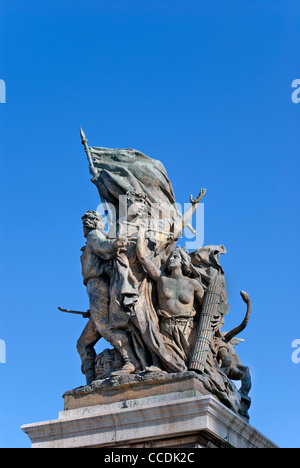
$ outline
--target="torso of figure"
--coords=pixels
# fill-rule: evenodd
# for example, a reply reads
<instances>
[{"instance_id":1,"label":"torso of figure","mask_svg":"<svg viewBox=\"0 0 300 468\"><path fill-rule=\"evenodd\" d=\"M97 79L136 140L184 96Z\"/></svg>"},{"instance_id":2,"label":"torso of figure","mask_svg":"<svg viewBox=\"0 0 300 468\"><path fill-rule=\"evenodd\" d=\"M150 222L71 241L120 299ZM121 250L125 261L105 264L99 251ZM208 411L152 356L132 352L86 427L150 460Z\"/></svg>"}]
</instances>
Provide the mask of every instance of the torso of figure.
<instances>
[{"instance_id":1,"label":"torso of figure","mask_svg":"<svg viewBox=\"0 0 300 468\"><path fill-rule=\"evenodd\" d=\"M86 286L88 280L92 278L97 278L102 275L105 261L101 259L95 254L93 252L90 247L86 246L82 248L81 262L83 281Z\"/></svg>"},{"instance_id":2,"label":"torso of figure","mask_svg":"<svg viewBox=\"0 0 300 468\"><path fill-rule=\"evenodd\" d=\"M86 246L81 249L83 253L81 257L82 273L85 285L89 279L94 278L99 278L103 273L105 269L108 264L108 261L115 257L115 252L112 241L107 239L103 232L96 230L94 230L89 233L87 237Z\"/></svg>"},{"instance_id":3,"label":"torso of figure","mask_svg":"<svg viewBox=\"0 0 300 468\"><path fill-rule=\"evenodd\" d=\"M159 308L173 316L191 317L195 316L196 312L194 308L195 290L195 280L186 277L174 278L166 276L162 276L157 284L158 290Z\"/></svg>"}]
</instances>

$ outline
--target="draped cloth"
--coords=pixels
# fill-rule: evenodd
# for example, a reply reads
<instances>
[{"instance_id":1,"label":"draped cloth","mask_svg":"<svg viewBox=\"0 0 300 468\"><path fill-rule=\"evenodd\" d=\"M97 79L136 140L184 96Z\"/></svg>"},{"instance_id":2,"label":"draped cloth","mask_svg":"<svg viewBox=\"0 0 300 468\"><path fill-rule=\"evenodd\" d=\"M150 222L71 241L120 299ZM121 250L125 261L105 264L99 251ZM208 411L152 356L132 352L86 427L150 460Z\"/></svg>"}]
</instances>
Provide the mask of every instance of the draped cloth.
<instances>
[{"instance_id":1,"label":"draped cloth","mask_svg":"<svg viewBox=\"0 0 300 468\"><path fill-rule=\"evenodd\" d=\"M187 370L184 353L182 351L181 347L177 346L176 342L164 334L161 333L159 327L159 319L152 300L152 283L149 278L145 277L141 283L139 289L140 297L135 309L136 316L133 320L134 323L139 330L145 343L151 352L155 354L163 365L163 368L169 372L182 372Z\"/></svg>"},{"instance_id":2,"label":"draped cloth","mask_svg":"<svg viewBox=\"0 0 300 468\"><path fill-rule=\"evenodd\" d=\"M107 202L113 205L117 208L120 196L124 196L129 191L135 190L142 193L148 197L146 203L148 214L151 218L169 220L166 230L170 229L174 221L181 220L181 215L176 208L173 188L163 164L158 160L153 159L138 151L133 149L114 149L90 147L91 156L98 173L92 180L97 187L100 195Z\"/></svg>"},{"instance_id":3,"label":"draped cloth","mask_svg":"<svg viewBox=\"0 0 300 468\"><path fill-rule=\"evenodd\" d=\"M139 296L138 287L138 283L136 279L131 270L128 259L125 253L118 253L114 261L114 276L113 280L115 288L115 297L118 304L122 304L126 307L130 309L134 307L138 300Z\"/></svg>"}]
</instances>

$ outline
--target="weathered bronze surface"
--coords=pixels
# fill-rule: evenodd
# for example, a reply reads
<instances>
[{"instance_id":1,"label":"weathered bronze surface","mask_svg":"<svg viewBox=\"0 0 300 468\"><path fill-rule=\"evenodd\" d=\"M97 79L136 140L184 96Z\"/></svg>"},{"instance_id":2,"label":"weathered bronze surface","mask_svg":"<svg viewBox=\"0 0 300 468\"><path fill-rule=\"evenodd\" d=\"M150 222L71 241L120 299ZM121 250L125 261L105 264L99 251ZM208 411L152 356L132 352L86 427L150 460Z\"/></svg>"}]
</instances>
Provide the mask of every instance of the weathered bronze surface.
<instances>
[{"instance_id":1,"label":"weathered bronze surface","mask_svg":"<svg viewBox=\"0 0 300 468\"><path fill-rule=\"evenodd\" d=\"M224 245L205 246L191 253L176 244L186 226L191 228L189 223L206 190L202 189L195 200L191 195L189 209L182 215L176 207L174 192L166 171L162 163L132 149L111 149L90 147L82 130L81 135L88 159L93 182L97 188L104 206L108 228L105 233L105 222L100 214L90 210L82 218L86 243L82 250L81 260L83 280L89 299L88 312L82 314L88 321L77 344L87 385L79 392L86 394L101 389L113 388L122 379L132 386L157 375L161 381L189 375L201 382L203 392L211 393L235 412L248 419L249 395L251 381L249 369L242 365L234 347L241 341L236 337L246 326L250 317L251 305L249 296L242 291L242 298L247 305L247 313L241 325L230 332L221 332L229 308L227 297L224 272L219 261L220 255L226 253ZM94 347L101 337L112 346L97 356ZM238 391L232 380L241 381L241 387ZM62 310L66 312L81 313L74 311Z\"/></svg>"}]
</instances>

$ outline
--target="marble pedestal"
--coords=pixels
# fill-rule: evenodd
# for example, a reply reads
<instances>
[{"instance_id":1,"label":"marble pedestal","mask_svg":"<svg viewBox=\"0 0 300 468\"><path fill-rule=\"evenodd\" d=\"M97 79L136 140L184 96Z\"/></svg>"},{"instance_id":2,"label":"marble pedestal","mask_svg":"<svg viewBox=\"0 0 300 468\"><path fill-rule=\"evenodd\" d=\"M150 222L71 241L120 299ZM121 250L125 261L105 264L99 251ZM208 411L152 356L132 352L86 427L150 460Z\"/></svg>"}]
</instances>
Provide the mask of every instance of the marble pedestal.
<instances>
[{"instance_id":1,"label":"marble pedestal","mask_svg":"<svg viewBox=\"0 0 300 468\"><path fill-rule=\"evenodd\" d=\"M204 392L201 383L192 373L174 381L171 377L167 380L150 377L133 382L129 378L108 383L96 382L92 386L79 388L64 394L65 408L56 420L24 425L22 429L31 439L33 448L202 448L277 448L274 444L255 429L245 420L222 404L217 398Z\"/></svg>"}]
</instances>

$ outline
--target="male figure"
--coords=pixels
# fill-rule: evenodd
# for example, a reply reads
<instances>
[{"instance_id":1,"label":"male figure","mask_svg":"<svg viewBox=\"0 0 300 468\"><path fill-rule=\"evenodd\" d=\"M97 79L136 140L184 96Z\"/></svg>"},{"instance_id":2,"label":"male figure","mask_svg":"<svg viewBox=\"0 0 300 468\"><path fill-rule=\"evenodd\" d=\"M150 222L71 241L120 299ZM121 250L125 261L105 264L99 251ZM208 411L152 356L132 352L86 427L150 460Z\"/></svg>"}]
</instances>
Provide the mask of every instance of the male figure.
<instances>
[{"instance_id":1,"label":"male figure","mask_svg":"<svg viewBox=\"0 0 300 468\"><path fill-rule=\"evenodd\" d=\"M115 240L108 240L103 232L105 227L103 220L100 214L94 211L88 211L82 218L84 235L86 238L86 246L82 248L81 264L82 268L83 281L86 286L90 304L89 306L91 318L78 341L77 346L82 362L82 371L86 376L87 384L90 384L95 378L94 368L96 355L94 346L101 336L119 351L125 363L121 373L133 373L139 365L134 355L130 344L130 340L126 331L112 327L109 318L109 314L110 284L109 283L111 263L110 261L116 257L120 249L124 249L125 245L123 239L119 238Z\"/></svg>"}]
</instances>

